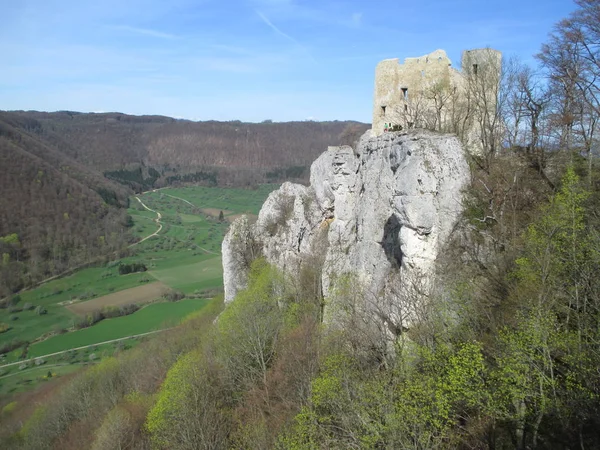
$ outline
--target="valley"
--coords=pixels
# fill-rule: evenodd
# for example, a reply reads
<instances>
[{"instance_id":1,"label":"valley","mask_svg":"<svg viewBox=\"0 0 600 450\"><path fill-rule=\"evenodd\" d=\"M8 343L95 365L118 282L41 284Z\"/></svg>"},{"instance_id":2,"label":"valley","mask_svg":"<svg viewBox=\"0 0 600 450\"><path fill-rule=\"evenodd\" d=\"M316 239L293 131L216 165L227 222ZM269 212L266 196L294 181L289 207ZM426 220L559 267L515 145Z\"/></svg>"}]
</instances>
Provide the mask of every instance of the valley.
<instances>
[{"instance_id":1,"label":"valley","mask_svg":"<svg viewBox=\"0 0 600 450\"><path fill-rule=\"evenodd\" d=\"M79 270L70 275L49 281L34 289L22 291L11 298L12 305L0 311L0 321L8 330L0 334L0 345L5 351L0 360L0 395L30 389L46 378L50 366L57 367L57 375L68 373L80 366L97 363L105 357L134 345L146 336L178 324L188 315L201 311L214 297L222 292L221 242L230 222L241 214L256 215L266 196L279 185L261 185L254 189L221 188L196 186L157 189L133 196L128 211L133 223L131 230L136 239L124 257ZM122 274L123 268L137 265L146 270ZM133 303L138 309L129 314L110 313L128 308Z\"/></svg>"}]
</instances>

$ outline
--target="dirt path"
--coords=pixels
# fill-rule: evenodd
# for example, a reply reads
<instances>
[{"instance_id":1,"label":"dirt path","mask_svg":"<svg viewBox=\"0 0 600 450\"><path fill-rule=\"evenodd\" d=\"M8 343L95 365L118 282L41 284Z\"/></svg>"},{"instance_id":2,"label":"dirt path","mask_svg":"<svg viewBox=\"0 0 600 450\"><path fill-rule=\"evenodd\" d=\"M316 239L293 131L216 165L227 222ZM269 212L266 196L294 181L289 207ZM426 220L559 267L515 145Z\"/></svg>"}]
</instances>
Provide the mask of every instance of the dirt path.
<instances>
[{"instance_id":1,"label":"dirt path","mask_svg":"<svg viewBox=\"0 0 600 450\"><path fill-rule=\"evenodd\" d=\"M170 197L184 202L190 205L196 209L196 205L187 200L183 198L172 195L171 194L161 193L161 195L169 196ZM160 213L149 208L136 196L136 199L148 210L156 213L159 215L159 219L161 218ZM209 254L212 254L220 257L220 253L216 253L204 248L199 246L200 249ZM160 229L152 235L146 237L137 243L142 242L147 239L157 234ZM160 189L156 189L151 191L146 192L156 192ZM160 188L163 189L165 188Z\"/></svg>"},{"instance_id":2,"label":"dirt path","mask_svg":"<svg viewBox=\"0 0 600 450\"><path fill-rule=\"evenodd\" d=\"M162 217L161 213L150 208L145 204L144 204L138 196L136 196L137 201L147 210L153 212L157 215L157 219L156 217L155 221L159 226L159 228L153 233L145 237L139 241L129 246L132 247L141 243L148 239L157 235L162 230L163 226L161 222L160 221Z\"/></svg>"},{"instance_id":3,"label":"dirt path","mask_svg":"<svg viewBox=\"0 0 600 450\"><path fill-rule=\"evenodd\" d=\"M166 329L158 330L125 337L102 342L79 347L39 356L37 357L6 364L4 365L0 365L0 369L11 366L18 365L25 363L31 362L41 358L46 358L54 356L72 351L84 349L90 347L97 346L120 341L153 334L162 332L172 329L168 328Z\"/></svg>"},{"instance_id":4,"label":"dirt path","mask_svg":"<svg viewBox=\"0 0 600 450\"><path fill-rule=\"evenodd\" d=\"M164 193L161 193L161 195L165 195L170 197L173 198L180 200L188 204L193 207L197 207L189 201L180 197L179 197Z\"/></svg>"}]
</instances>

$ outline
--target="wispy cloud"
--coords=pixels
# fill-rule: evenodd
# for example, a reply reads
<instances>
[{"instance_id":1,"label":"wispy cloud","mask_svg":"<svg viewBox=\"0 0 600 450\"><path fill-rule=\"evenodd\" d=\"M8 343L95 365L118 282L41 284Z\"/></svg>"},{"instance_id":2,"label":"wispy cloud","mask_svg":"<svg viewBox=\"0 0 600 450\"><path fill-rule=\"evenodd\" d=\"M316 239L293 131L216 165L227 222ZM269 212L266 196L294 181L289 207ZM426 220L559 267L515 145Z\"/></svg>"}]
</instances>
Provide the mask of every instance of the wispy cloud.
<instances>
[{"instance_id":1,"label":"wispy cloud","mask_svg":"<svg viewBox=\"0 0 600 450\"><path fill-rule=\"evenodd\" d=\"M149 36L162 39L177 39L180 37L173 34L167 33L157 30L142 28L134 27L123 25L119 26L115 26L114 28L125 31L137 34Z\"/></svg>"},{"instance_id":2,"label":"wispy cloud","mask_svg":"<svg viewBox=\"0 0 600 450\"><path fill-rule=\"evenodd\" d=\"M278 34L293 43L304 53L305 53L312 62L315 63L317 62L309 50L303 44L293 37L283 31L274 24L269 19L266 15L259 11L255 10L256 13L265 24Z\"/></svg>"},{"instance_id":3,"label":"wispy cloud","mask_svg":"<svg viewBox=\"0 0 600 450\"><path fill-rule=\"evenodd\" d=\"M301 47L303 47L301 43L291 36L284 32L275 25L261 12L257 10L255 11L259 17L260 17L263 22L278 34L289 40L295 44Z\"/></svg>"}]
</instances>

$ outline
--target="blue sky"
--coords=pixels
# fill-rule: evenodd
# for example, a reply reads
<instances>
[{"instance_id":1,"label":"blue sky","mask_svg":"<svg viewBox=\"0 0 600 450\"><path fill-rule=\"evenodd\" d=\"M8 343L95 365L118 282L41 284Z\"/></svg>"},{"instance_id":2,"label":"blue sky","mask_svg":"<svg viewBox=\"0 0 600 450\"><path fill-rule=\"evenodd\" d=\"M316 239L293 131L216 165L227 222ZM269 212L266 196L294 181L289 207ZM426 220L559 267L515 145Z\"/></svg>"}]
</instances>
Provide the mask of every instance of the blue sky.
<instances>
[{"instance_id":1,"label":"blue sky","mask_svg":"<svg viewBox=\"0 0 600 450\"><path fill-rule=\"evenodd\" d=\"M457 67L462 49L490 46L534 64L533 58L555 23L569 14L576 7L570 0L423 0L419 1L247 0L0 0L0 109L15 109L95 111L116 111L133 114L158 114L195 120L343 120L350 119L370 122L375 65L382 59L422 55L438 48L445 49Z\"/></svg>"}]
</instances>

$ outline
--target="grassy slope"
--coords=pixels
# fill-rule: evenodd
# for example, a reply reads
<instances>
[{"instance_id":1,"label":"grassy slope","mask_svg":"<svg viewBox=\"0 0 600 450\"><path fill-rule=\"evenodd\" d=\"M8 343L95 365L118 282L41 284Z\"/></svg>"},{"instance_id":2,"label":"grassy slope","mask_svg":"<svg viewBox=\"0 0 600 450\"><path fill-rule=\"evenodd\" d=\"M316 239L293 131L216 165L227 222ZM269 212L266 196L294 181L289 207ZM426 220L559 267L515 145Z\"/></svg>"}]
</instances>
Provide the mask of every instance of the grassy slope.
<instances>
[{"instance_id":1,"label":"grassy slope","mask_svg":"<svg viewBox=\"0 0 600 450\"><path fill-rule=\"evenodd\" d=\"M22 307L26 303L30 303L35 306L42 305L48 310L46 315L37 315L33 310L13 313L9 313L7 309L0 309L0 321L11 325L12 329L0 335L0 344L16 339L31 341L48 332L63 328L70 328L76 316L58 303L70 300L81 296L93 298L133 287L139 286L143 278L154 280L151 274L145 273L139 273L122 276L118 275L118 270L116 266L110 268L106 267L98 267L83 269L70 276L51 281L36 289L20 293L21 300L17 306ZM16 316L18 320L10 320L11 316Z\"/></svg>"},{"instance_id":2,"label":"grassy slope","mask_svg":"<svg viewBox=\"0 0 600 450\"><path fill-rule=\"evenodd\" d=\"M75 316L58 303L82 296L92 298L140 285L141 279L158 280L187 294L199 291L222 288L222 269L220 251L221 241L229 225L200 213L202 208L211 208L228 211L232 214L247 213L256 214L269 193L278 185L264 185L254 190L196 187L169 189L144 194L140 197L144 203L162 214L164 227L160 234L134 247L136 254L120 261L123 262L145 262L149 272L118 276L117 266L88 268L67 277L50 282L36 289L22 293L20 306L27 302L46 307L49 313L40 317L31 311L10 314L5 310L0 310L0 322L9 323L14 329L0 335L0 344L17 338L31 341L51 331L72 326ZM149 331L156 328L159 317L170 318L170 308L176 319L183 310L189 312L201 307L200 301L186 301L190 309L174 303L152 305L131 316L103 321L91 328L54 337L30 347L30 357ZM141 238L156 231L155 214L145 209L133 198L129 212L134 220L133 232ZM20 350L9 354L9 361L17 358ZM14 321L9 320L11 315L17 315L18 319ZM194 205L189 204L172 196L183 198ZM151 311L162 311L155 317Z\"/></svg>"},{"instance_id":3,"label":"grassy slope","mask_svg":"<svg viewBox=\"0 0 600 450\"><path fill-rule=\"evenodd\" d=\"M149 305L137 312L128 316L105 320L92 327L53 337L30 347L29 357L35 357L83 346L143 333L170 327L180 322L185 316L206 306L209 300L195 299L188 299L173 303L160 303Z\"/></svg>"}]
</instances>

